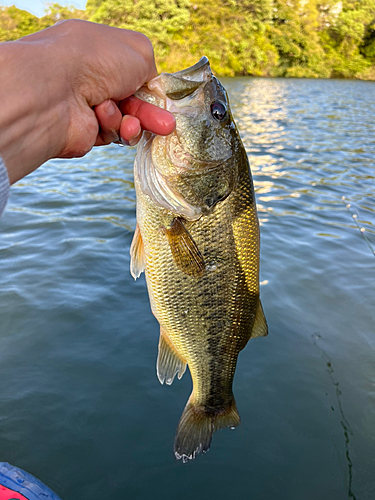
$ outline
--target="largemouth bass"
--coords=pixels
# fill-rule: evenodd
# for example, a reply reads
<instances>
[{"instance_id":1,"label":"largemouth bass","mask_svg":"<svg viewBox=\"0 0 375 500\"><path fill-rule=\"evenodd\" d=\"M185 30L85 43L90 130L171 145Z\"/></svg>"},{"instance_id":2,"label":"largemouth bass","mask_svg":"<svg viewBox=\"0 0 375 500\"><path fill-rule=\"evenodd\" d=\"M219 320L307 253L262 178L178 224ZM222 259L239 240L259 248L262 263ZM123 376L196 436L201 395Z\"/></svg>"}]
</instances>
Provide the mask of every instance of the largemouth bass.
<instances>
[{"instance_id":1,"label":"largemouth bass","mask_svg":"<svg viewBox=\"0 0 375 500\"><path fill-rule=\"evenodd\" d=\"M176 375L180 380L188 364L193 383L193 390L179 422L174 445L175 456L184 462L209 449L213 433L218 429L237 426L240 420L232 390L232 385L238 355L250 338L267 335L267 326L259 297L259 229L252 178L246 153L231 114L226 91L211 71L207 57L203 57L195 66L173 74L161 74L135 93L140 98L172 112L176 119L176 131L164 138L145 131L138 146L134 169L137 204L137 225L131 248L131 273L135 279L145 270L152 311L160 324L159 351L157 361L157 375L161 383L172 384Z\"/></svg>"}]
</instances>

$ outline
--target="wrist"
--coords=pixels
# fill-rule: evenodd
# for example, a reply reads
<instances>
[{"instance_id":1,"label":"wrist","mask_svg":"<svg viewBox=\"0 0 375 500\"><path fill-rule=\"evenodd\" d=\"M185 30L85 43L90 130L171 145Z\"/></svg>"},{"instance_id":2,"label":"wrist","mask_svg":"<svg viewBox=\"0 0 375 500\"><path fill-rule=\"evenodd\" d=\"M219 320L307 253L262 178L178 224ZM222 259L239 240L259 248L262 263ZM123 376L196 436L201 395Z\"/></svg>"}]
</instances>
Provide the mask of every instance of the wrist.
<instances>
[{"instance_id":1,"label":"wrist","mask_svg":"<svg viewBox=\"0 0 375 500\"><path fill-rule=\"evenodd\" d=\"M1 69L0 84L0 101L2 105L0 111L0 153L6 165L11 184L33 171L44 162L57 155L64 146L64 130L68 128L69 121L67 105L63 95L65 75L59 74L58 61L53 60L53 47L49 44L32 41L30 36L30 42L27 38L14 42L8 42L0 45L0 65Z\"/></svg>"}]
</instances>

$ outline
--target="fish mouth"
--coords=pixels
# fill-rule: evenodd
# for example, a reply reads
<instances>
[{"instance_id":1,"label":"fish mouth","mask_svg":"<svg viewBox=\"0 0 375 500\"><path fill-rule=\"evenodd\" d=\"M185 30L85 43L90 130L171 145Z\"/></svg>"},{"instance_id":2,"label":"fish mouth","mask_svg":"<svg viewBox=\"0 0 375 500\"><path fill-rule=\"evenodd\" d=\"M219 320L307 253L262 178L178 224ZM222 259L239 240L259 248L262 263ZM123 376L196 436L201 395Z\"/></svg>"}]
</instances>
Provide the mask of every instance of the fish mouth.
<instances>
[{"instance_id":1,"label":"fish mouth","mask_svg":"<svg viewBox=\"0 0 375 500\"><path fill-rule=\"evenodd\" d=\"M149 90L163 99L168 98L174 101L178 101L194 93L198 88L212 80L213 75L210 67L208 58L204 55L195 65L175 73L163 73L151 81L147 85Z\"/></svg>"},{"instance_id":2,"label":"fish mouth","mask_svg":"<svg viewBox=\"0 0 375 500\"><path fill-rule=\"evenodd\" d=\"M165 109L165 101L167 97L173 101L178 101L192 94L203 84L211 81L213 77L208 58L204 55L197 63L190 67L179 71L175 73L162 73L138 89L135 96L142 100L150 103Z\"/></svg>"},{"instance_id":3,"label":"fish mouth","mask_svg":"<svg viewBox=\"0 0 375 500\"><path fill-rule=\"evenodd\" d=\"M196 74L203 73L203 69L208 70L211 74L211 71L208 58L204 55L199 61L192 66L188 68L186 68L177 72L173 73L174 76L186 78L186 77L199 76Z\"/></svg>"}]
</instances>

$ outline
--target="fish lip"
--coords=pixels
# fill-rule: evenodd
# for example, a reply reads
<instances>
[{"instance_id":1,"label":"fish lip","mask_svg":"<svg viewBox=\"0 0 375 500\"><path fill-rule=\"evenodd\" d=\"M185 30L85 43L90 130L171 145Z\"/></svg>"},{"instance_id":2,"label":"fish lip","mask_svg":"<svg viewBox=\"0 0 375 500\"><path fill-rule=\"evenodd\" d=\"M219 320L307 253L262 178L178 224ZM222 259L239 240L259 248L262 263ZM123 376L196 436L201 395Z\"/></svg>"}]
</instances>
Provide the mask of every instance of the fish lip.
<instances>
[{"instance_id":1,"label":"fish lip","mask_svg":"<svg viewBox=\"0 0 375 500\"><path fill-rule=\"evenodd\" d=\"M173 76L185 76L200 69L204 66L210 63L206 56L202 56L200 60L195 64L192 66L188 68L186 68L177 72L173 73Z\"/></svg>"}]
</instances>

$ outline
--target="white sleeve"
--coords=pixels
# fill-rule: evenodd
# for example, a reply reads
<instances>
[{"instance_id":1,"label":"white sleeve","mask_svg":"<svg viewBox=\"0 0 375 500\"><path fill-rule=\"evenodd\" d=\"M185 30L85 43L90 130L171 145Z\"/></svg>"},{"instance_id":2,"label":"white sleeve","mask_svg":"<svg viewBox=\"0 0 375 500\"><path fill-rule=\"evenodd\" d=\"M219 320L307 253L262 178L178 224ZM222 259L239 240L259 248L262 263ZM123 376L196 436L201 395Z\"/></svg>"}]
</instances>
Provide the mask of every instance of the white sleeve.
<instances>
[{"instance_id":1,"label":"white sleeve","mask_svg":"<svg viewBox=\"0 0 375 500\"><path fill-rule=\"evenodd\" d=\"M10 187L8 175L5 165L3 161L0 156L0 216L1 216L5 208L9 195L9 191Z\"/></svg>"}]
</instances>

